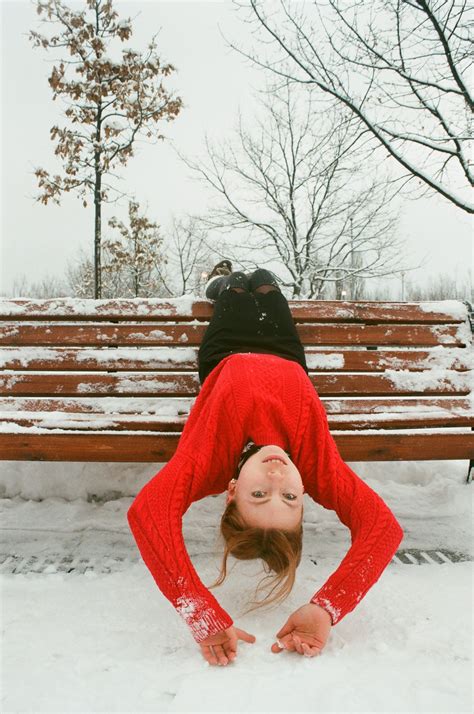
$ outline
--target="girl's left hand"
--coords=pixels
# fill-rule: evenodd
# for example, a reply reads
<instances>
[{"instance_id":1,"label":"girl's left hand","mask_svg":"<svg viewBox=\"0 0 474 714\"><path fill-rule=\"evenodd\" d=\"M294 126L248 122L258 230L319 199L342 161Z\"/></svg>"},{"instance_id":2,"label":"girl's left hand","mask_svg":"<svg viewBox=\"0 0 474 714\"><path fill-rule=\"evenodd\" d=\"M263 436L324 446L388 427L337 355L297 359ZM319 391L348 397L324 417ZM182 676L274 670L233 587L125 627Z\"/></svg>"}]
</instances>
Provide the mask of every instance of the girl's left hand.
<instances>
[{"instance_id":1,"label":"girl's left hand","mask_svg":"<svg viewBox=\"0 0 474 714\"><path fill-rule=\"evenodd\" d=\"M332 624L331 615L321 607L313 603L308 603L300 608L291 615L276 636L285 649L292 651L296 650L300 654L311 657L320 654L327 641ZM279 644L274 643L271 648L272 652L277 653L283 651Z\"/></svg>"},{"instance_id":2,"label":"girl's left hand","mask_svg":"<svg viewBox=\"0 0 474 714\"><path fill-rule=\"evenodd\" d=\"M237 653L237 643L238 639L251 643L256 641L255 636L232 626L207 638L199 643L200 648L203 656L210 664L226 665L235 660Z\"/></svg>"}]
</instances>

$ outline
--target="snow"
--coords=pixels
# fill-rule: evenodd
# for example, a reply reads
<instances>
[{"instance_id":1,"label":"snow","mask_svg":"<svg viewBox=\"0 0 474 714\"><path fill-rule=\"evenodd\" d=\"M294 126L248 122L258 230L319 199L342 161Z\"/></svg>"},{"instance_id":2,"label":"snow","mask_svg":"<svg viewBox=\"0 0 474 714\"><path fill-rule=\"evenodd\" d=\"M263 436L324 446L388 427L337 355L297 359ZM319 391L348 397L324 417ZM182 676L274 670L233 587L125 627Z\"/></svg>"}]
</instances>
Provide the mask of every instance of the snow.
<instances>
[{"instance_id":1,"label":"snow","mask_svg":"<svg viewBox=\"0 0 474 714\"><path fill-rule=\"evenodd\" d=\"M192 293L174 298L124 298L95 300L88 298L67 297L44 299L17 298L13 299L3 298L1 302L1 310L3 315L15 316L24 313L26 308L49 315L78 315L85 314L99 315L110 309L111 304L116 305L121 312L125 309L126 313L132 315L158 315L189 314L192 310L193 302L203 302L203 297ZM456 320L466 321L467 307L463 302L456 300L445 300L440 301L412 303L425 312L440 313ZM350 317L354 314L352 306L344 303L335 305L334 301L330 301L335 316L341 318ZM312 302L298 301L303 309ZM374 303L383 307L385 303ZM104 60L111 61L104 56ZM399 303L405 305L408 303Z\"/></svg>"},{"instance_id":2,"label":"snow","mask_svg":"<svg viewBox=\"0 0 474 714\"><path fill-rule=\"evenodd\" d=\"M312 712L467 712L472 710L472 562L414 565L391 562L376 584L349 615L331 629L329 640L320 657L308 658L289 652L271 653L270 648L288 616L315 593L340 562L350 546L350 534L334 513L305 498L303 556L291 596L280 606L241 615L263 573L258 561L229 561L230 573L223 586L212 591L240 628L256 636L255 644L239 642L236 662L226 667L211 667L202 657L186 626L159 590L140 558L126 521L126 512L136 493L160 468L160 464L74 464L0 461L0 507L4 553L87 557L98 564L107 556L124 557L120 570L106 574L98 567L81 575L61 574L53 564L41 574L1 575L2 598L3 712L12 712ZM448 549L472 554L472 512L473 484L466 484L467 461L446 462L354 463L351 468L392 508L404 531L403 548ZM217 522L224 507L225 494L195 502L183 517L183 533L190 557L205 585L216 579L221 551ZM190 603L180 603L187 612Z\"/></svg>"},{"instance_id":3,"label":"snow","mask_svg":"<svg viewBox=\"0 0 474 714\"><path fill-rule=\"evenodd\" d=\"M322 352L320 353L312 352L306 355L306 362L309 370L325 369L326 370L334 370L343 369L345 361L343 353L326 353Z\"/></svg>"},{"instance_id":4,"label":"snow","mask_svg":"<svg viewBox=\"0 0 474 714\"><path fill-rule=\"evenodd\" d=\"M153 339L165 341L173 341L173 335L167 333L162 330L157 329L149 331L146 336L143 332L134 332L129 333L128 338L131 340L138 340Z\"/></svg>"},{"instance_id":5,"label":"snow","mask_svg":"<svg viewBox=\"0 0 474 714\"><path fill-rule=\"evenodd\" d=\"M450 317L464 321L466 319L467 307L465 304L458 300L445 300L441 301L436 301L422 302L418 303L421 310L425 312L440 313L449 315Z\"/></svg>"},{"instance_id":6,"label":"snow","mask_svg":"<svg viewBox=\"0 0 474 714\"><path fill-rule=\"evenodd\" d=\"M133 317L140 315L149 316L173 315L178 314L190 314L195 301L202 301L202 297L192 294L173 298L132 298L104 299L98 300L87 298L66 297L46 299L45 300L24 298L8 299L0 299L1 314L13 317L27 313L38 313L42 315L59 317L65 315L72 316L88 314L99 316L110 311L112 304L119 313Z\"/></svg>"},{"instance_id":7,"label":"snow","mask_svg":"<svg viewBox=\"0 0 474 714\"><path fill-rule=\"evenodd\" d=\"M131 360L138 364L142 364L149 369L154 369L157 363L167 363L175 365L196 360L196 348L184 347L128 347L120 346L120 349L96 348L69 348L74 354L74 358L78 364L91 360L97 363L113 364ZM2 348L0 352L0 369L13 360L17 360L23 368L27 368L30 363L35 360L59 360L62 356L63 348L23 347L21 348Z\"/></svg>"},{"instance_id":8,"label":"snow","mask_svg":"<svg viewBox=\"0 0 474 714\"><path fill-rule=\"evenodd\" d=\"M97 399L88 397L83 398L63 397L31 397L35 403L54 403L58 401L72 411L79 405L84 409L84 413L101 414L154 414L162 416L178 416L184 414L189 414L194 398L151 397L108 397L104 396ZM0 418L13 412L21 411L22 416L28 412L28 408L22 409L22 405L27 405L30 399L19 397L9 402L5 399L2 403L2 410ZM69 415L62 411L48 411L50 416L54 413L58 419ZM41 415L41 409L38 413L34 410L33 415Z\"/></svg>"},{"instance_id":9,"label":"snow","mask_svg":"<svg viewBox=\"0 0 474 714\"><path fill-rule=\"evenodd\" d=\"M453 343L453 338L451 334L451 325L439 325L437 326L431 326L431 331L437 340L441 345L445 344L450 345ZM466 321L457 326L455 335L455 339L462 344L467 345L471 345L472 341L472 335L470 327Z\"/></svg>"},{"instance_id":10,"label":"snow","mask_svg":"<svg viewBox=\"0 0 474 714\"><path fill-rule=\"evenodd\" d=\"M429 354L423 362L423 368L431 368L435 366L440 367L450 368L453 358L461 366L466 369L474 369L474 350L471 348L446 348L441 345L429 349Z\"/></svg>"},{"instance_id":11,"label":"snow","mask_svg":"<svg viewBox=\"0 0 474 714\"><path fill-rule=\"evenodd\" d=\"M429 371L421 372L415 372L408 370L394 370L388 369L383 372L382 375L390 380L396 389L401 390L425 391L429 390L461 392L471 392L473 387L472 373L458 372L454 370L448 370L443 367L432 367Z\"/></svg>"}]
</instances>

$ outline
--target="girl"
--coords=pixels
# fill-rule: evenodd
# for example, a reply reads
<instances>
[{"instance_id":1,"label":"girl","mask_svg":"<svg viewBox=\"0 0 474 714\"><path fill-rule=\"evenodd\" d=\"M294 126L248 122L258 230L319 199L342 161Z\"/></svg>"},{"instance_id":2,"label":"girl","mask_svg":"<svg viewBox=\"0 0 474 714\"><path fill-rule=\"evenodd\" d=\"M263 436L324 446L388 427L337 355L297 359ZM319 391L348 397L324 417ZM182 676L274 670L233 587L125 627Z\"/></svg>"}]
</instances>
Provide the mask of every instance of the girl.
<instances>
[{"instance_id":1,"label":"girl","mask_svg":"<svg viewBox=\"0 0 474 714\"><path fill-rule=\"evenodd\" d=\"M232 271L231 261L222 261L213 268L206 289L206 297L214 302L214 311L199 350L198 367L201 386L172 458L139 492L126 515L142 557L162 593L167 597L188 626L203 655L210 664L226 665L236 659L238 639L253 643L256 637L234 626L232 619L201 581L186 551L182 533L182 516L195 500L227 491L226 507L219 524L225 544L221 573L211 589L225 581L228 554L242 560L261 558L266 572L274 573L272 590L264 601L253 601L256 607L285 599L292 589L302 550L303 494L335 513L351 532L351 547L337 569L309 600L292 614L277 634L270 651L277 653L284 649L308 656L320 654L327 641L331 628L356 607L390 562L404 535L390 508L342 460L328 428L325 411L310 380L304 354L287 301L281 292L274 274L261 268L249 275Z\"/></svg>"}]
</instances>

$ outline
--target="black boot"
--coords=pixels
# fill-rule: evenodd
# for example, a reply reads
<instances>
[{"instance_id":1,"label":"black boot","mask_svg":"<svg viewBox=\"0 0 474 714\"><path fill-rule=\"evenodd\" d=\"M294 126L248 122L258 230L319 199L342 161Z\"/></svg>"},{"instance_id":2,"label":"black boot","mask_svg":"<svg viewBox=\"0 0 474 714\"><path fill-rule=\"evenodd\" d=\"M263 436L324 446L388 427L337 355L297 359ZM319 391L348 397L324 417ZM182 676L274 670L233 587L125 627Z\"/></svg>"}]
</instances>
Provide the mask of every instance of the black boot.
<instances>
[{"instance_id":1,"label":"black boot","mask_svg":"<svg viewBox=\"0 0 474 714\"><path fill-rule=\"evenodd\" d=\"M228 275L216 277L207 283L205 295L207 299L215 301L224 290L235 288L240 288L248 292L249 281L247 276L242 272L235 272Z\"/></svg>"},{"instance_id":2,"label":"black boot","mask_svg":"<svg viewBox=\"0 0 474 714\"><path fill-rule=\"evenodd\" d=\"M255 290L263 285L271 285L276 287L280 291L278 280L274 274L270 271L263 269L259 268L250 275L249 280L249 291L254 292Z\"/></svg>"}]
</instances>

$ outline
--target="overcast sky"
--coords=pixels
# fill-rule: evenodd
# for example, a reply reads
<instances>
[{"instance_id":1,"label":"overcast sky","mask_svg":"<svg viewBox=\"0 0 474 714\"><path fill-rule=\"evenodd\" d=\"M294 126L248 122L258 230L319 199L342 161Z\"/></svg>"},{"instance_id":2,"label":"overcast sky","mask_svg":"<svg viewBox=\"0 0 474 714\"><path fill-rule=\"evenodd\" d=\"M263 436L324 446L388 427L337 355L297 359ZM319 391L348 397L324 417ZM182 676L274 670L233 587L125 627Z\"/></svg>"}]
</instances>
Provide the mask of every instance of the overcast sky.
<instances>
[{"instance_id":1,"label":"overcast sky","mask_svg":"<svg viewBox=\"0 0 474 714\"><path fill-rule=\"evenodd\" d=\"M49 203L47 207L33 200L38 191L33 169L38 165L53 172L60 170L48 132L54 124L65 125L60 109L60 100L53 101L47 79L57 56L32 46L27 36L30 29L51 34L51 28L42 29L38 21L35 3L27 0L1 0L2 36L1 62L2 104L1 253L0 294L8 295L14 280L24 274L30 282L48 275L63 276L67 263L73 263L81 246L92 254L94 217L91 203L86 210L77 198L65 194L59 207ZM235 125L239 107L245 117L251 118L255 101L252 90L264 86L262 73L229 47L224 37L248 44L249 30L229 0L210 2L162 2L158 0L126 2L113 2L122 17L135 17L132 37L123 45L144 51L152 35L159 30L158 51L163 60L171 62L178 69L168 87L173 87L182 98L185 106L175 122L163 124L163 133L172 140L182 153L191 156L202 153L205 131L212 137L226 137ZM464 281L472 267L472 219L440 197L404 203L399 235L406 237L413 262L426 258L426 266L411 274L420 282L439 272L451 272ZM141 141L127 167L121 167L122 186L133 193L142 206L148 207L148 217L166 228L173 214L177 217L203 209L210 197L165 141L152 145ZM107 210L119 212L112 204Z\"/></svg>"}]
</instances>

